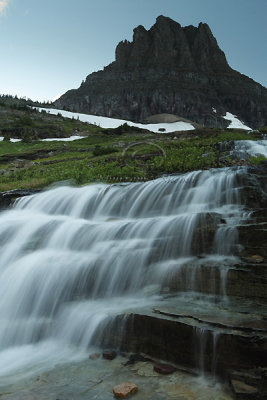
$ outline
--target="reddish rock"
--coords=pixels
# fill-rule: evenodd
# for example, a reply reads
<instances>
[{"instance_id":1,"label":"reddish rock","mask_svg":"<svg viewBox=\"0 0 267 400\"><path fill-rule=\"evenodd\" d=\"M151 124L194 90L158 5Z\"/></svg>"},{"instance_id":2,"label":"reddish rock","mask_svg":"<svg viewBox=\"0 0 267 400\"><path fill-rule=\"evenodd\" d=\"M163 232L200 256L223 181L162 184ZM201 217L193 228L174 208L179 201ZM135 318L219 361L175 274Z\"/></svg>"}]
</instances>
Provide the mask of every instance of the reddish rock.
<instances>
[{"instance_id":1,"label":"reddish rock","mask_svg":"<svg viewBox=\"0 0 267 400\"><path fill-rule=\"evenodd\" d=\"M113 350L107 350L105 351L104 351L102 355L104 359L111 360L112 360L117 356L117 352Z\"/></svg>"},{"instance_id":2,"label":"reddish rock","mask_svg":"<svg viewBox=\"0 0 267 400\"><path fill-rule=\"evenodd\" d=\"M138 388L138 387L136 384L128 382L117 385L113 388L113 392L115 397L118 398L125 398L137 392Z\"/></svg>"},{"instance_id":3,"label":"reddish rock","mask_svg":"<svg viewBox=\"0 0 267 400\"><path fill-rule=\"evenodd\" d=\"M254 255L250 257L254 260L254 261L258 263L262 263L264 261L264 257L261 256L257 254L258 255Z\"/></svg>"},{"instance_id":4,"label":"reddish rock","mask_svg":"<svg viewBox=\"0 0 267 400\"><path fill-rule=\"evenodd\" d=\"M176 370L172 365L166 364L156 364L154 367L154 371L155 371L161 374L170 374L176 371Z\"/></svg>"}]
</instances>

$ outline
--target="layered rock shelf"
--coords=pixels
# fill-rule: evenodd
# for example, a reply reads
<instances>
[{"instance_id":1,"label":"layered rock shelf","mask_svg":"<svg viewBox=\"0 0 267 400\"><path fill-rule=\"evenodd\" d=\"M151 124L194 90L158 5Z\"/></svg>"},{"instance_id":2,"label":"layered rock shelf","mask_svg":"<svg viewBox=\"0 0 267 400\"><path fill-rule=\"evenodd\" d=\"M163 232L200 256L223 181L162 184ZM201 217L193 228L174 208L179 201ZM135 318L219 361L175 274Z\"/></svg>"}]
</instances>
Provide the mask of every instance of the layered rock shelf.
<instances>
[{"instance_id":1,"label":"layered rock shelf","mask_svg":"<svg viewBox=\"0 0 267 400\"><path fill-rule=\"evenodd\" d=\"M266 369L267 349L267 314L266 309L267 285L266 243L267 225L264 221L266 198L266 165L259 168L250 168L246 174L240 175L240 185L245 188L241 192L241 202L247 205L248 217L241 225L237 226L239 235L238 244L238 257L232 266L220 265L209 260L209 265L200 257L198 264L190 265L190 262L163 283L163 296L155 307L139 310L133 310L127 314L119 316L110 322L106 328L110 334L98 337L96 343L109 347L116 347L125 351L140 352L153 358L168 361L181 370L191 371L191 373L215 376L219 376L230 385L237 399L264 399L267 394L267 373ZM222 293L222 279L224 275L225 287ZM226 270L222 275L222 268ZM193 275L195 279L188 279Z\"/></svg>"}]
</instances>

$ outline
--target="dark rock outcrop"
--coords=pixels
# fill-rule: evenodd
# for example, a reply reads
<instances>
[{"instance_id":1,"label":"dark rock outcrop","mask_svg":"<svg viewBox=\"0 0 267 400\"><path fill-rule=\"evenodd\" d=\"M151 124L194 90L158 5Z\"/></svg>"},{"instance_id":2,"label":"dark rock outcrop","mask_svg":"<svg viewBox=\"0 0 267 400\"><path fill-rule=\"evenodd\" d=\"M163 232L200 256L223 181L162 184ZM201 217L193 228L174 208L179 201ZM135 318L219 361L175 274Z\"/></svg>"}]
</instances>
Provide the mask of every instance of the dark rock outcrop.
<instances>
[{"instance_id":1,"label":"dark rock outcrop","mask_svg":"<svg viewBox=\"0 0 267 400\"><path fill-rule=\"evenodd\" d=\"M113 350L105 350L102 355L104 359L109 360L114 360L112 359L116 358L117 354L117 352Z\"/></svg>"},{"instance_id":2,"label":"dark rock outcrop","mask_svg":"<svg viewBox=\"0 0 267 400\"><path fill-rule=\"evenodd\" d=\"M11 206L15 201L17 199L21 197L28 196L40 192L40 190L36 189L35 190L29 189L31 190L25 189L18 189L16 190L12 190L4 192L0 192L0 210L2 210L6 209Z\"/></svg>"},{"instance_id":3,"label":"dark rock outcrop","mask_svg":"<svg viewBox=\"0 0 267 400\"><path fill-rule=\"evenodd\" d=\"M224 127L228 126L228 122L221 117L228 111L236 115L248 125L254 129L267 124L267 89L246 76L232 69L228 64L224 53L219 47L216 40L207 24L200 23L198 27L191 26L183 27L178 23L164 16L160 16L148 32L142 25L135 28L132 42L126 41L120 42L116 49L116 60L101 71L90 74L77 90L70 90L53 104L57 107L92 114L138 121L144 121L152 115L165 113L178 115L207 126Z\"/></svg>"}]
</instances>

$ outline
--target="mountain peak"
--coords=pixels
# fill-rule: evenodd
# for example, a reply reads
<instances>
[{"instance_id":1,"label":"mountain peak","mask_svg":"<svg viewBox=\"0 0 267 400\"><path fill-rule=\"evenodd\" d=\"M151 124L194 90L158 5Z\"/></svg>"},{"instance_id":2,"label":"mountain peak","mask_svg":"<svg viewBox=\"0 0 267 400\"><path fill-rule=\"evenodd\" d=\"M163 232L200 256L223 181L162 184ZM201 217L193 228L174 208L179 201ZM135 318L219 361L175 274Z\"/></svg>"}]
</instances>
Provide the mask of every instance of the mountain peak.
<instances>
[{"instance_id":1,"label":"mountain peak","mask_svg":"<svg viewBox=\"0 0 267 400\"><path fill-rule=\"evenodd\" d=\"M136 121L143 121L150 116L163 113L172 114L209 126L224 127L226 122L222 117L227 111L235 114L249 126L256 127L267 124L267 90L247 77L230 68L224 53L219 47L216 39L207 23L200 22L197 27L191 25L183 27L177 22L165 16L160 15L153 26L148 30L141 25L134 28L132 41L123 40L116 46L115 60L102 71L89 75L79 89L68 92L54 103L59 108L65 107L69 110ZM212 109L218 110L215 114Z\"/></svg>"},{"instance_id":2,"label":"mountain peak","mask_svg":"<svg viewBox=\"0 0 267 400\"><path fill-rule=\"evenodd\" d=\"M175 24L180 25L179 23L168 17L161 15L156 18L156 22L155 25L160 24Z\"/></svg>"},{"instance_id":3,"label":"mountain peak","mask_svg":"<svg viewBox=\"0 0 267 400\"><path fill-rule=\"evenodd\" d=\"M197 28L192 26L183 28L180 24L165 16L159 16L153 26L148 31L141 25L134 29L133 41L125 43L125 41L118 44L116 51L116 61L112 64L112 68L118 70L126 70L142 68L148 68L165 69L167 65L177 70L186 68L192 70L212 71L215 72L228 71L230 68L223 52L219 47L208 25L201 22Z\"/></svg>"}]
</instances>

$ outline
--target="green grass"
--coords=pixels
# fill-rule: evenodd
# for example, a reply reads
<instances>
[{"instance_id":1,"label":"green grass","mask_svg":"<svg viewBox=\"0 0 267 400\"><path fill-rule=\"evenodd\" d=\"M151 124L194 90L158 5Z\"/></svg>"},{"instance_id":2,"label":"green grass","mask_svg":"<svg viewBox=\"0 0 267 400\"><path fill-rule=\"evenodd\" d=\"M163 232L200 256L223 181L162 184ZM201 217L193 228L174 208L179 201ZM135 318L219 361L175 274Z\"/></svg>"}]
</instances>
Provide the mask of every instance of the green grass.
<instances>
[{"instance_id":1,"label":"green grass","mask_svg":"<svg viewBox=\"0 0 267 400\"><path fill-rule=\"evenodd\" d=\"M70 180L74 183L81 185L96 181L111 182L146 180L154 178L163 173L179 173L193 170L237 164L226 151L223 161L218 158L218 143L235 140L258 139L255 135L239 132L207 131L196 132L188 137L181 135L181 139L173 140L173 134L155 134L131 131L117 135L113 133L103 133L103 129L97 128L97 132L77 141L69 142L42 142L20 143L0 142L0 191L24 188L38 188L48 186L55 182ZM29 159L29 163L23 167L15 167L16 159ZM251 159L250 163L257 163L257 160Z\"/></svg>"},{"instance_id":2,"label":"green grass","mask_svg":"<svg viewBox=\"0 0 267 400\"><path fill-rule=\"evenodd\" d=\"M258 139L257 134L234 130L225 131L205 128L194 131L169 134L163 133L153 133L140 129L134 129L125 124L115 129L105 129L73 119L65 118L61 115L53 115L31 109L27 106L43 106L26 100L14 98L10 96L0 96L0 136L23 138L22 142L12 143L7 140L0 143L0 191L23 188L39 188L47 186L55 182L69 180L77 184L85 184L97 181L112 182L146 180L154 178L164 173L179 173L199 169L237 165L238 161L231 158L229 150L219 154L220 143L229 142L236 140ZM87 136L77 141L67 142L45 142L38 140L46 137L67 137L78 133ZM252 165L261 163L266 158L258 157L250 157L247 163ZM263 127L261 132L266 132L267 127ZM176 135L177 139L173 140Z\"/></svg>"},{"instance_id":3,"label":"green grass","mask_svg":"<svg viewBox=\"0 0 267 400\"><path fill-rule=\"evenodd\" d=\"M254 156L250 156L250 157L249 161L251 165L258 165L262 163L267 161L267 158L262 155L256 157Z\"/></svg>"}]
</instances>

